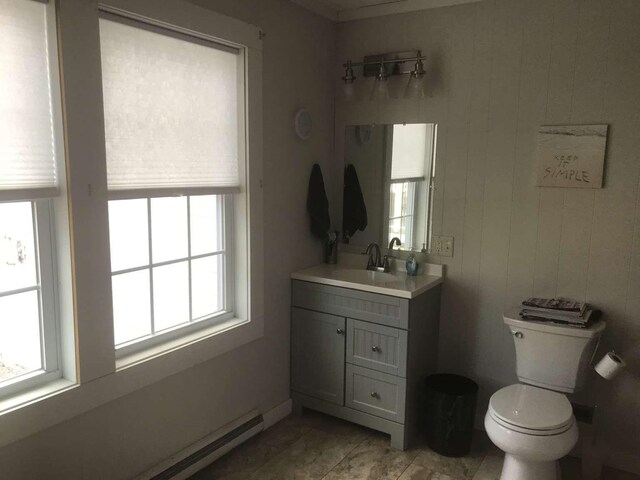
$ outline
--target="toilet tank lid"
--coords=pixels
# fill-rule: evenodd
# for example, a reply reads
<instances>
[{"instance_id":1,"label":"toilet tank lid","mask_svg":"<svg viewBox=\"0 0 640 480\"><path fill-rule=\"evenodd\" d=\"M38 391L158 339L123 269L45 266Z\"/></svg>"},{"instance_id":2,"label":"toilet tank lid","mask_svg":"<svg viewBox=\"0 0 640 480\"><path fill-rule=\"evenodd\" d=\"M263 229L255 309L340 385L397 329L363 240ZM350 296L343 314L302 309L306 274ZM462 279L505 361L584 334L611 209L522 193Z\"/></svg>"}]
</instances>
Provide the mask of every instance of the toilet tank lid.
<instances>
[{"instance_id":1,"label":"toilet tank lid","mask_svg":"<svg viewBox=\"0 0 640 480\"><path fill-rule=\"evenodd\" d=\"M549 322L534 321L530 320L525 320L520 317L521 308L514 308L503 313L503 317L505 324L519 328L544 332L553 333L561 335L590 338L599 336L606 327L606 323L601 320L595 322L587 328L580 328L562 325Z\"/></svg>"}]
</instances>

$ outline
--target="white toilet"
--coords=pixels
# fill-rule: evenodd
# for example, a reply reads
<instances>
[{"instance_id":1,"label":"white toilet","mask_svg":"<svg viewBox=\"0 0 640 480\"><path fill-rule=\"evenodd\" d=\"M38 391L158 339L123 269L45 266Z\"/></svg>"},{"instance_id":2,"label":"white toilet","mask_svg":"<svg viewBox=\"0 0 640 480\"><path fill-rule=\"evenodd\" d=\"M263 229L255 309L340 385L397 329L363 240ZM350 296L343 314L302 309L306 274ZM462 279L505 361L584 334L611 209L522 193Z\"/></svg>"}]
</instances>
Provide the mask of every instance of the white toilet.
<instances>
[{"instance_id":1,"label":"white toilet","mask_svg":"<svg viewBox=\"0 0 640 480\"><path fill-rule=\"evenodd\" d=\"M484 423L487 434L494 444L506 453L501 480L559 480L560 476L558 460L570 452L577 442L578 430L571 405L565 394L578 390L585 382L589 366L600 336L606 325L602 320L585 329L519 319L519 309L504 314L504 321L511 331L515 343L517 363L516 371L520 383L503 388L492 395Z\"/></svg>"}]
</instances>

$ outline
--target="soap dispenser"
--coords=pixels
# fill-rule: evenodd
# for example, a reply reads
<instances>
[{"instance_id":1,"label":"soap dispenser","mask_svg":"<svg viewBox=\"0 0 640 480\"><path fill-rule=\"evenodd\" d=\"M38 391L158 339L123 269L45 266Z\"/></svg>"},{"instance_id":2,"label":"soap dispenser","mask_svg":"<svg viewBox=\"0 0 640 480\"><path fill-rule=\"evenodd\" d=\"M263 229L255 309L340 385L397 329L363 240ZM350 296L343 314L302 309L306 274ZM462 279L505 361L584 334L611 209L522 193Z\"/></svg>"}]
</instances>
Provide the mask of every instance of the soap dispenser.
<instances>
[{"instance_id":1,"label":"soap dispenser","mask_svg":"<svg viewBox=\"0 0 640 480\"><path fill-rule=\"evenodd\" d=\"M416 259L414 254L410 254L407 259L406 263L406 267L407 275L410 276L416 276L418 268L418 263Z\"/></svg>"}]
</instances>

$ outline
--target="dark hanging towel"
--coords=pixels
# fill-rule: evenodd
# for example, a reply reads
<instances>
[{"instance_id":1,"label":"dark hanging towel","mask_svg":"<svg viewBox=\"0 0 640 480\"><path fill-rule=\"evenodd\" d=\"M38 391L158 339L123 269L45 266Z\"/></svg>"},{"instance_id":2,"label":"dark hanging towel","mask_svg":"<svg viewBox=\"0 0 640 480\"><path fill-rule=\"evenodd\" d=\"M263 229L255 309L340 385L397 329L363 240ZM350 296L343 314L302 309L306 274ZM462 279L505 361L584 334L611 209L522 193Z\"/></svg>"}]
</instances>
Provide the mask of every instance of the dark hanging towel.
<instances>
[{"instance_id":1,"label":"dark hanging towel","mask_svg":"<svg viewBox=\"0 0 640 480\"><path fill-rule=\"evenodd\" d=\"M343 229L344 241L348 243L349 238L358 230L362 231L367 227L368 221L366 207L355 168L351 163L345 167L344 178L343 215Z\"/></svg>"},{"instance_id":2,"label":"dark hanging towel","mask_svg":"<svg viewBox=\"0 0 640 480\"><path fill-rule=\"evenodd\" d=\"M325 190L322 172L318 164L314 164L309 181L307 203L307 210L309 213L311 221L311 232L319 238L326 239L330 226L330 221L328 205L328 201Z\"/></svg>"}]
</instances>

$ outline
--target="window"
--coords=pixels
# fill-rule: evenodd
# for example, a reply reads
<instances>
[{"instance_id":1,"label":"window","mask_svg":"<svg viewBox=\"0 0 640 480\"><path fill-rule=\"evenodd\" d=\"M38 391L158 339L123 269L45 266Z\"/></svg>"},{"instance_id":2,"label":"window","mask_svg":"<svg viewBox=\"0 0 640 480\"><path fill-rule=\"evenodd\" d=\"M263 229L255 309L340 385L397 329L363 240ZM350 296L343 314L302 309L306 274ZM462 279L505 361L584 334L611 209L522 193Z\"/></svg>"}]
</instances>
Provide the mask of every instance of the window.
<instances>
[{"instance_id":1,"label":"window","mask_svg":"<svg viewBox=\"0 0 640 480\"><path fill-rule=\"evenodd\" d=\"M228 266L226 247L229 242L225 237L225 211L231 208L232 199L222 195L166 197L110 201L109 206L115 345L119 346L153 336L157 333L191 325L214 316L223 316L233 310L232 299L227 297L226 287L233 284L228 276L233 272Z\"/></svg>"},{"instance_id":2,"label":"window","mask_svg":"<svg viewBox=\"0 0 640 480\"><path fill-rule=\"evenodd\" d=\"M427 251L427 242L430 237L433 184L435 177L435 148L436 128L435 124L398 124L393 126L390 133L391 149L391 165L386 166L387 173L385 195L388 194L386 236L388 243L397 236L405 249Z\"/></svg>"},{"instance_id":3,"label":"window","mask_svg":"<svg viewBox=\"0 0 640 480\"><path fill-rule=\"evenodd\" d=\"M394 237L398 237L403 245L413 246L413 231L415 220L415 216L414 207L416 199L416 181L407 181L405 182L391 183L390 187L389 228L387 243L389 243Z\"/></svg>"},{"instance_id":4,"label":"window","mask_svg":"<svg viewBox=\"0 0 640 480\"><path fill-rule=\"evenodd\" d=\"M235 197L241 195L241 177L244 171L244 61L241 49L105 13L100 20L107 167L115 347L121 355L233 317L235 307L233 246L234 238Z\"/></svg>"},{"instance_id":5,"label":"window","mask_svg":"<svg viewBox=\"0 0 640 480\"><path fill-rule=\"evenodd\" d=\"M55 37L50 11L45 4L30 0L0 0L0 129L0 396L61 376L58 335L59 328L56 292L55 248L54 199L61 197L57 163L62 160L56 135L60 103L56 93L55 50L49 40Z\"/></svg>"}]
</instances>

